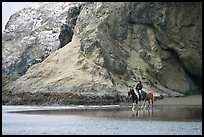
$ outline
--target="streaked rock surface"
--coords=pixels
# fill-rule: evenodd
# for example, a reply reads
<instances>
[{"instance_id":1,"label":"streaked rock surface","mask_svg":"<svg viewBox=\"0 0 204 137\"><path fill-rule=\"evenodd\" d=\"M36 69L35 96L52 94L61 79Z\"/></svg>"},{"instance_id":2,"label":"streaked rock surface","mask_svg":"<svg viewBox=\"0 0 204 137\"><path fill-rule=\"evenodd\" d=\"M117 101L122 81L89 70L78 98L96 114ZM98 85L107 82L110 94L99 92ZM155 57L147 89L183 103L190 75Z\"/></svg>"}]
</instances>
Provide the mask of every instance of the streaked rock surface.
<instances>
[{"instance_id":1,"label":"streaked rock surface","mask_svg":"<svg viewBox=\"0 0 204 137\"><path fill-rule=\"evenodd\" d=\"M202 69L202 9L202 4L194 2L190 3L176 3L172 2L168 3L160 2L121 2L117 3L105 2L93 2L88 3L75 3L74 9L70 10L68 3L61 4L64 10L62 19L54 19L54 6L43 5L47 8L51 9L48 14L50 18L46 21L59 21L56 26L48 24L44 25L45 29L49 26L50 30L33 31L33 35L25 31L20 34L15 27L19 25L12 25L12 18L10 18L10 22L3 34L3 52L2 69L4 74L18 73L23 70L27 72L17 77L19 79L9 83L8 90L15 92L53 92L58 93L62 92L78 94L90 96L98 96L102 97L107 95L116 96L120 95L127 96L127 89L131 86L139 79L143 80L144 90L150 90L156 94L166 96L182 96L186 94L190 94L201 93ZM41 50L37 53L37 46L41 49L48 47L53 47L48 56L42 59L41 56L46 54L45 50ZM21 14L26 15L26 8L13 16L17 19L23 18ZM39 58L39 63L28 66L28 60ZM30 46L36 48L30 48L29 44L24 44L23 40L27 42L33 40L36 44L31 43ZM36 42L36 37L40 37L44 44ZM72 11L75 16L64 14L68 11ZM38 7L34 11L38 15ZM42 23L38 28L39 29L43 27ZM53 29L58 31L53 34ZM25 23L25 25L31 25L31 23ZM56 38L52 41L54 34ZM53 35L48 35L51 31ZM14 34L19 34L19 38ZM60 40L57 37L61 35ZM15 48L9 48L14 45ZM11 31L12 26L15 28Z\"/></svg>"}]
</instances>

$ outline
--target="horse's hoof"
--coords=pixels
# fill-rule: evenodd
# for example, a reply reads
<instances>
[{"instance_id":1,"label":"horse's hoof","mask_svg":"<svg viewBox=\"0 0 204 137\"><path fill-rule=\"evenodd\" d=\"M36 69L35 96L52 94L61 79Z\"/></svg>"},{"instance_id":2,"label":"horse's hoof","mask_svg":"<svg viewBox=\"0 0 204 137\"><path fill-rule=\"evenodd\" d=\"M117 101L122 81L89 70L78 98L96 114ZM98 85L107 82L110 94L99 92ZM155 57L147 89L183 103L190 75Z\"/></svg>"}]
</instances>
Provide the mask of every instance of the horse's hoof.
<instances>
[{"instance_id":1,"label":"horse's hoof","mask_svg":"<svg viewBox=\"0 0 204 137\"><path fill-rule=\"evenodd\" d=\"M133 108L132 110L133 114L135 111Z\"/></svg>"},{"instance_id":2,"label":"horse's hoof","mask_svg":"<svg viewBox=\"0 0 204 137\"><path fill-rule=\"evenodd\" d=\"M132 111L134 111L134 108L132 108Z\"/></svg>"}]
</instances>

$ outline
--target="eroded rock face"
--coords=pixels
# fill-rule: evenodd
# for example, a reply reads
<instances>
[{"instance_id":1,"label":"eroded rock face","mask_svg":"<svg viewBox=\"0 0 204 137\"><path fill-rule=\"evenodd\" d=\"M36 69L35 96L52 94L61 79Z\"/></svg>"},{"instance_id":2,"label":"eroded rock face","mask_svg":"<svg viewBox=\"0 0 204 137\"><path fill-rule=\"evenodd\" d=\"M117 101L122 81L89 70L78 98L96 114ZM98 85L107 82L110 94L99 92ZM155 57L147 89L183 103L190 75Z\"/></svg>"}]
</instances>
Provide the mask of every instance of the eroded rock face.
<instances>
[{"instance_id":1,"label":"eroded rock face","mask_svg":"<svg viewBox=\"0 0 204 137\"><path fill-rule=\"evenodd\" d=\"M201 67L202 63L201 54L202 49L201 45L202 41L201 37L202 33L202 12L201 14L202 6L198 3L185 3L187 4L179 3L117 3L117 6L113 3L109 4L99 3L87 6L87 11L81 12L80 17L77 21L79 22L77 29L75 29L76 34L79 34L82 39L81 50L85 56L90 56L96 48L99 50L104 61L104 67L109 71L112 76L112 81L119 81L114 79L115 75L122 76L125 81L132 79L142 78L146 86L154 86L158 89L166 92L171 95L168 91L172 90L184 93L191 91L196 91L201 89L201 84L197 84L201 79ZM193 60L194 65L190 65L187 60ZM189 33L183 33L182 29L187 29ZM185 36L191 34L195 39ZM90 16L82 15L90 12ZM195 53L195 57L188 56ZM191 71L195 69L195 73ZM194 13L193 15L188 12Z\"/></svg>"},{"instance_id":2,"label":"eroded rock face","mask_svg":"<svg viewBox=\"0 0 204 137\"><path fill-rule=\"evenodd\" d=\"M34 64L41 62L52 52L57 50L61 45L66 44L71 41L68 39L59 39L59 34L64 35L61 29L61 25L66 24L68 14L73 16L74 13L71 9L75 8L79 10L84 3L68 2L64 3L64 2L47 2L43 3L34 3L29 7L27 7L12 15L6 25L4 31L2 35L2 76L9 76L14 80L21 76L26 72L28 68ZM72 20L76 20L77 16ZM73 35L71 31L69 33Z\"/></svg>"},{"instance_id":3,"label":"eroded rock face","mask_svg":"<svg viewBox=\"0 0 204 137\"><path fill-rule=\"evenodd\" d=\"M9 90L13 91L34 92L66 92L86 95L96 95L103 96L107 94L117 95L118 94L126 96L128 88L134 84L132 80L142 79L145 90L150 89L155 93L159 93L168 96L182 96L183 94L201 92L201 84L195 84L201 79L202 73L201 69L202 61L202 3L163 3L129 2L111 3L97 2L95 3L86 3L81 9L76 21L76 25L70 25L70 21L66 21L68 25L72 26L73 30L73 35L71 41L67 44L47 57L43 62L36 64L29 68L25 75L22 76L14 82L9 85Z\"/></svg>"}]
</instances>

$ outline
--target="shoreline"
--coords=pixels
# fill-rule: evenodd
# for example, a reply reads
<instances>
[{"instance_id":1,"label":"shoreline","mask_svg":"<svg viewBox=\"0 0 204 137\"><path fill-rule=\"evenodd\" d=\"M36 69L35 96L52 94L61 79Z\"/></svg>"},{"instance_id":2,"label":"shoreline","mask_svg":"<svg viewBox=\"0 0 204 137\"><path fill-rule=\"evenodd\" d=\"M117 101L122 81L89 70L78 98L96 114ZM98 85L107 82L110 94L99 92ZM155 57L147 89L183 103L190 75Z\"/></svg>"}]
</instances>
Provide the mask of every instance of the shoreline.
<instances>
[{"instance_id":1,"label":"shoreline","mask_svg":"<svg viewBox=\"0 0 204 137\"><path fill-rule=\"evenodd\" d=\"M42 106L51 106L55 105L59 106L70 105L109 105L128 104L132 104L132 100L126 96L119 95L111 96L113 95L99 96L89 96L80 94L68 93L59 93L45 92L47 93L39 92L32 93L30 92L13 92L15 93L9 92L2 92L2 105L21 105ZM201 105L202 107L202 94L198 95L180 96L175 97L175 96L171 97L167 97L167 96L162 98L155 96L154 95L154 100L153 104L156 105ZM138 102L142 104L143 101ZM148 103L148 101L145 102Z\"/></svg>"},{"instance_id":2,"label":"shoreline","mask_svg":"<svg viewBox=\"0 0 204 137\"><path fill-rule=\"evenodd\" d=\"M166 97L163 99L158 100L154 101L154 105L197 105L201 106L200 105L202 106L202 94L200 95L193 95L182 97Z\"/></svg>"}]
</instances>

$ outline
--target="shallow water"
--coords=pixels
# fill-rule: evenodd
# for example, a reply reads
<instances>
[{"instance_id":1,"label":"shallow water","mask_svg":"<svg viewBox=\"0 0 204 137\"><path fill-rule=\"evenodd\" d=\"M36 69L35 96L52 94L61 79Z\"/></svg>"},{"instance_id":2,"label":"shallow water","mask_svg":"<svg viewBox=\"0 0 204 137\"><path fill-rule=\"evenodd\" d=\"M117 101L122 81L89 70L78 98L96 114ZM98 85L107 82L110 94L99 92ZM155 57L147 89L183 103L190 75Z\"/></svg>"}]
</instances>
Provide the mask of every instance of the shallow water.
<instances>
[{"instance_id":1,"label":"shallow water","mask_svg":"<svg viewBox=\"0 0 204 137\"><path fill-rule=\"evenodd\" d=\"M98 134L113 135L126 134L124 135L141 134L157 134L164 135L168 134L197 135L202 135L202 106L156 106L152 109L146 110L131 111L131 106L108 105L106 106L68 106L62 107L58 106L54 107L45 107L23 106L2 106L2 134L10 135L19 134L39 134L37 135L46 134L81 135L91 134L98 135Z\"/></svg>"}]
</instances>

